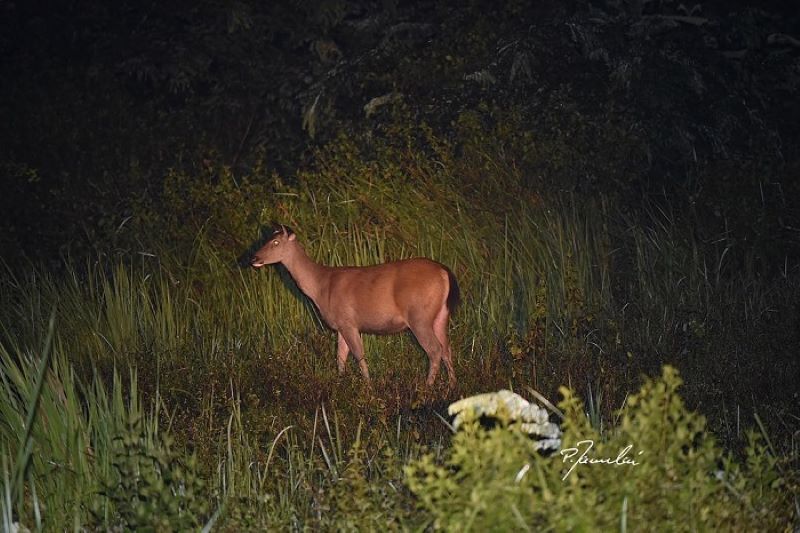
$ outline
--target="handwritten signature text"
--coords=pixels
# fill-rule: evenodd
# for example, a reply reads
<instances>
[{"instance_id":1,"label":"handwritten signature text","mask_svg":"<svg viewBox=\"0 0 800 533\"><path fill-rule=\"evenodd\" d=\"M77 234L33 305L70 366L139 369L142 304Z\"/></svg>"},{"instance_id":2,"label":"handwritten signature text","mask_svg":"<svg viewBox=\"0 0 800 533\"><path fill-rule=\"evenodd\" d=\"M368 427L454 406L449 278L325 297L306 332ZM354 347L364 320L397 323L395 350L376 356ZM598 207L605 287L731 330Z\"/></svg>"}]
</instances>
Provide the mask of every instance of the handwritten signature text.
<instances>
[{"instance_id":1,"label":"handwritten signature text","mask_svg":"<svg viewBox=\"0 0 800 533\"><path fill-rule=\"evenodd\" d=\"M620 450L616 457L609 457L599 458L590 456L590 452L594 446L594 441L588 439L577 442L575 447L562 449L560 452L563 463L571 463L572 465L566 472L562 478L564 480L573 472L578 465L595 464L605 464L615 466L635 466L641 464L634 459L628 456L634 446L631 444L626 446ZM644 451L640 451L635 455L641 455Z\"/></svg>"}]
</instances>

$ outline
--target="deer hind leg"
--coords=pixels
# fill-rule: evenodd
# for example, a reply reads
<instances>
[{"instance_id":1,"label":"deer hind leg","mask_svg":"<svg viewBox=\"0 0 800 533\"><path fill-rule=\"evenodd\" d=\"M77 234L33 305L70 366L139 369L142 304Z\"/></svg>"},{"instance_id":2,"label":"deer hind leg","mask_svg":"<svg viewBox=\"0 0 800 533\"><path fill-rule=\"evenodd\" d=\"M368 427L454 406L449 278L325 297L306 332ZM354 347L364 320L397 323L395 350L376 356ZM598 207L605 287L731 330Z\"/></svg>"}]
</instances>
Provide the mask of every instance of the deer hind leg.
<instances>
[{"instance_id":1,"label":"deer hind leg","mask_svg":"<svg viewBox=\"0 0 800 533\"><path fill-rule=\"evenodd\" d=\"M359 365L362 375L368 383L370 379L367 363L364 356L363 343L359 331L355 328L344 328L339 331L338 361L340 370L344 367L347 357L347 346ZM346 346L342 349L342 339ZM344 349L345 356L341 356Z\"/></svg>"},{"instance_id":2,"label":"deer hind leg","mask_svg":"<svg viewBox=\"0 0 800 533\"><path fill-rule=\"evenodd\" d=\"M433 330L436 337L442 346L442 355L449 379L448 386L452 389L457 383L452 357L451 348L448 336L448 330L449 312L445 304L441 309L434 320L433 325Z\"/></svg>"},{"instance_id":3,"label":"deer hind leg","mask_svg":"<svg viewBox=\"0 0 800 533\"><path fill-rule=\"evenodd\" d=\"M339 374L342 375L345 373L346 367L346 363L349 355L350 349L346 341L341 332L337 332L338 336L337 343L337 361Z\"/></svg>"},{"instance_id":4,"label":"deer hind leg","mask_svg":"<svg viewBox=\"0 0 800 533\"><path fill-rule=\"evenodd\" d=\"M412 332L421 346L427 354L429 359L429 370L426 382L427 387L432 386L439 371L443 352L443 346L435 333L431 323L428 321L424 321L409 325Z\"/></svg>"}]
</instances>

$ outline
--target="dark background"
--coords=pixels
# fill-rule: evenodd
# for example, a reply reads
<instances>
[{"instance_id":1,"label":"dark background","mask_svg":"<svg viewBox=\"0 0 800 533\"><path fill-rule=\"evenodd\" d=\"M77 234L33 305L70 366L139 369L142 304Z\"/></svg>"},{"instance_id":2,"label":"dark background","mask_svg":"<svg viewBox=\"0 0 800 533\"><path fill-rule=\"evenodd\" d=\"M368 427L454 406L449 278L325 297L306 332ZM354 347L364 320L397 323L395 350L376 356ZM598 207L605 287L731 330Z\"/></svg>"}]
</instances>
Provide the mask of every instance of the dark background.
<instances>
[{"instance_id":1,"label":"dark background","mask_svg":"<svg viewBox=\"0 0 800 533\"><path fill-rule=\"evenodd\" d=\"M521 134L570 136L574 150L560 169L524 168L534 189L615 194L635 210L643 200L670 204L705 236L726 232L732 239L758 249L765 268L798 258L798 183L798 19L791 2L540 2L344 2L186 2L4 1L0 2L0 173L0 247L4 261L15 265L23 255L56 265L62 256L135 249L119 226L144 205L158 205L165 174L172 168L200 174L207 165L228 165L235 174L247 172L257 160L287 180L313 160L313 149L351 131L380 134L382 124L398 118L388 110L401 106L403 121L427 124L446 136L460 112L475 109L489 123L505 110L518 118ZM373 98L395 92L400 96L367 117L362 107Z\"/></svg>"}]
</instances>

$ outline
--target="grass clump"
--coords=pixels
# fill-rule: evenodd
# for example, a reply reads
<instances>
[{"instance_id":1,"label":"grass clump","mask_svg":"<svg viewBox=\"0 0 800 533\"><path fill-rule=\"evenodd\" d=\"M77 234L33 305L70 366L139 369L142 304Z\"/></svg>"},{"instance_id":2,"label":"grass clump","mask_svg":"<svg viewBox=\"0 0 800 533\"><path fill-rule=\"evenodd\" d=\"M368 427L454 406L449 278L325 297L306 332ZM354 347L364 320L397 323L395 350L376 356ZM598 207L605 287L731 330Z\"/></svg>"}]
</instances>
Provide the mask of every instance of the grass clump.
<instances>
[{"instance_id":1,"label":"grass clump","mask_svg":"<svg viewBox=\"0 0 800 533\"><path fill-rule=\"evenodd\" d=\"M0 399L3 423L0 427L0 443L6 475L3 479L3 490L8 496L3 502L4 527L9 530L11 516L24 524L35 524L37 529L58 530L71 523L76 527L131 528L145 530L177 530L201 525L201 519L209 514L209 494L198 474L194 457L176 449L168 432L160 429L156 410L145 411L141 401L136 373L132 371L127 387L116 369L112 373L110 390L99 375L88 381L80 379L60 349L52 347L53 321L41 358L29 352L11 351L0 344L0 373L3 377ZM152 405L161 406L157 399Z\"/></svg>"}]
</instances>

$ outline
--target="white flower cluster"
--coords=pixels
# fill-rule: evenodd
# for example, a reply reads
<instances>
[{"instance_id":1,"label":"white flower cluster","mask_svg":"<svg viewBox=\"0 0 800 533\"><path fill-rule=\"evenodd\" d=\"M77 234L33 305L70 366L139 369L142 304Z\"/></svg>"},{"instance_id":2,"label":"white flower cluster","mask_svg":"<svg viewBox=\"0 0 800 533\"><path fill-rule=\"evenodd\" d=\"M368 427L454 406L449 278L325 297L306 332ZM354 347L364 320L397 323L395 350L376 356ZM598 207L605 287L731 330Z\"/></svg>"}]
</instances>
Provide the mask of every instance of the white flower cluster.
<instances>
[{"instance_id":1,"label":"white flower cluster","mask_svg":"<svg viewBox=\"0 0 800 533\"><path fill-rule=\"evenodd\" d=\"M453 426L456 430L465 420L483 417L494 418L504 418L509 421L518 423L519 430L535 438L534 447L537 451L544 450L556 450L560 448L561 442L561 431L557 424L549 422L549 416L547 411L538 405L529 402L519 395L508 390L501 390L497 392L481 394L462 399L450 405L447 412L455 418Z\"/></svg>"}]
</instances>

